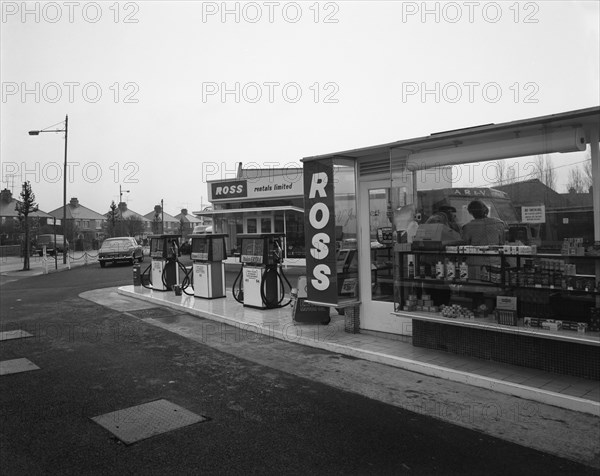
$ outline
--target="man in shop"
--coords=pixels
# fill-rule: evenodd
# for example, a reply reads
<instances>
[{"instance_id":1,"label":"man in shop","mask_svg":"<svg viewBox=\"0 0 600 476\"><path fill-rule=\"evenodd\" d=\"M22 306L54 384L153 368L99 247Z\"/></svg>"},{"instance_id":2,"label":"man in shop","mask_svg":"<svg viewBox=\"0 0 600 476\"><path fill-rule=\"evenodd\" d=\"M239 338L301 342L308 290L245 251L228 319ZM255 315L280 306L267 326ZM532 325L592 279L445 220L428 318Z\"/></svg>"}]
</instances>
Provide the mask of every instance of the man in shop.
<instances>
[{"instance_id":1,"label":"man in shop","mask_svg":"<svg viewBox=\"0 0 600 476\"><path fill-rule=\"evenodd\" d=\"M448 205L443 205L433 214L432 214L426 222L427 224L436 223L441 223L447 226L457 233L461 232L460 228L456 220L456 208Z\"/></svg>"},{"instance_id":2,"label":"man in shop","mask_svg":"<svg viewBox=\"0 0 600 476\"><path fill-rule=\"evenodd\" d=\"M462 228L462 238L468 245L502 245L505 241L505 236L506 224L498 218L488 217L489 209L484 203L478 200L471 201L467 208L468 212L473 216L473 220L465 224Z\"/></svg>"}]
</instances>

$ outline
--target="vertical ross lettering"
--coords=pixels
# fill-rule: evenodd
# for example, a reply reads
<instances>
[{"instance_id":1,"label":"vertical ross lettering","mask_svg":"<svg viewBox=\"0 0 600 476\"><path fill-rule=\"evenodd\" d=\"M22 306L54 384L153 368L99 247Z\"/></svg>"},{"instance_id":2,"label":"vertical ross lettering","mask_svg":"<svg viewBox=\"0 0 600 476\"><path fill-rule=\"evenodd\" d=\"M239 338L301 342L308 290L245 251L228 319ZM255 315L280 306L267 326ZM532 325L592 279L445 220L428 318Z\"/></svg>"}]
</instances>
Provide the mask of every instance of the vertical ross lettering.
<instances>
[{"instance_id":1,"label":"vertical ross lettering","mask_svg":"<svg viewBox=\"0 0 600 476\"><path fill-rule=\"evenodd\" d=\"M307 253L306 260L308 277L307 282L307 298L313 301L335 305L337 301L337 281L335 257L335 216L331 212L334 208L333 159L304 162L305 228L305 236Z\"/></svg>"}]
</instances>

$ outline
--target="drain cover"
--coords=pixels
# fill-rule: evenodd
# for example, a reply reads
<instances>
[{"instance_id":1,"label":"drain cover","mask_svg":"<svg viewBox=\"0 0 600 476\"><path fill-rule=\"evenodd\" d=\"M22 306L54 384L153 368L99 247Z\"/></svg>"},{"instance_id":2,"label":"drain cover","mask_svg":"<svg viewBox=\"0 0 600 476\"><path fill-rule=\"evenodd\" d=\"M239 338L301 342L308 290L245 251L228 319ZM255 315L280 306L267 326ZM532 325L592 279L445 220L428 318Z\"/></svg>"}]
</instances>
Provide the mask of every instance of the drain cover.
<instances>
[{"instance_id":1,"label":"drain cover","mask_svg":"<svg viewBox=\"0 0 600 476\"><path fill-rule=\"evenodd\" d=\"M18 373L30 371L39 369L39 367L27 359L25 358L20 358L18 359L8 360L0 362L0 375L5 375Z\"/></svg>"},{"instance_id":2,"label":"drain cover","mask_svg":"<svg viewBox=\"0 0 600 476\"><path fill-rule=\"evenodd\" d=\"M6 331L0 332L0 341L30 337L32 337L32 334L22 330L14 330L10 331Z\"/></svg>"},{"instance_id":3,"label":"drain cover","mask_svg":"<svg viewBox=\"0 0 600 476\"><path fill-rule=\"evenodd\" d=\"M130 444L153 436L207 420L207 418L193 413L183 408L166 400L162 399L156 401L119 410L91 418L97 423L112 433L120 440L126 444Z\"/></svg>"},{"instance_id":4,"label":"drain cover","mask_svg":"<svg viewBox=\"0 0 600 476\"><path fill-rule=\"evenodd\" d=\"M158 307L151 308L134 310L127 311L127 313L142 319L163 317L176 315L181 313L175 311L168 308Z\"/></svg>"}]
</instances>

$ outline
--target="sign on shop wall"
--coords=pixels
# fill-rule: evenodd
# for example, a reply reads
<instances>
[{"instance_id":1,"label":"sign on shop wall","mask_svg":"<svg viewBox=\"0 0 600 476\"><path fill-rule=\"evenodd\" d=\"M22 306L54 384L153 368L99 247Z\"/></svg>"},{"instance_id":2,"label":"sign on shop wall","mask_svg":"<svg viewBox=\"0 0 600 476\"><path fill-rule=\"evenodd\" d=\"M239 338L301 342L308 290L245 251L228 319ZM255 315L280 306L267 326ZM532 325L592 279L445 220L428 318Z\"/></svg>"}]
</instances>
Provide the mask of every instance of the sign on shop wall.
<instances>
[{"instance_id":1,"label":"sign on shop wall","mask_svg":"<svg viewBox=\"0 0 600 476\"><path fill-rule=\"evenodd\" d=\"M337 304L337 282L335 248L335 221L333 167L333 159L304 162L304 190L306 257L307 279L307 294L308 300L328 304Z\"/></svg>"},{"instance_id":2,"label":"sign on shop wall","mask_svg":"<svg viewBox=\"0 0 600 476\"><path fill-rule=\"evenodd\" d=\"M303 192L303 182L300 174L290 174L286 175L275 175L237 180L211 182L209 201L213 202L217 202L221 200L233 200L243 198L248 200L269 198L298 197L302 196Z\"/></svg>"},{"instance_id":3,"label":"sign on shop wall","mask_svg":"<svg viewBox=\"0 0 600 476\"><path fill-rule=\"evenodd\" d=\"M537 206L522 207L522 222L527 223L546 223L545 216L545 205L540 205Z\"/></svg>"}]
</instances>

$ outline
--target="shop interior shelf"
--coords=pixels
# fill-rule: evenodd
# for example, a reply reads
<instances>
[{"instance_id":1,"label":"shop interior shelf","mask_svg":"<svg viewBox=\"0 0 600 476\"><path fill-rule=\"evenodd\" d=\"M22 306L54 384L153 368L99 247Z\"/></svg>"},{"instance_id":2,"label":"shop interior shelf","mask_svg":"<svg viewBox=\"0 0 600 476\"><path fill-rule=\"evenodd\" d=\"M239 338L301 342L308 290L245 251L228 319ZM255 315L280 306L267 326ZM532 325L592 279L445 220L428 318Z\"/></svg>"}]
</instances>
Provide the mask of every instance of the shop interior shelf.
<instances>
[{"instance_id":1,"label":"shop interior shelf","mask_svg":"<svg viewBox=\"0 0 600 476\"><path fill-rule=\"evenodd\" d=\"M498 332L526 335L541 338L572 342L587 345L600 346L600 332L590 332L583 334L578 333L574 331L552 331L539 328L534 328L519 326L508 326L497 323L493 317L469 319L451 318L444 317L439 313L428 313L409 311L397 311L392 313L393 315L448 325L460 326L481 329Z\"/></svg>"},{"instance_id":2,"label":"shop interior shelf","mask_svg":"<svg viewBox=\"0 0 600 476\"><path fill-rule=\"evenodd\" d=\"M512 254L501 252L448 252L444 250L410 250L396 249L397 253L405 255L436 255L459 256L475 256L496 257L519 258L523 258L527 259L534 258L559 259L577 259L600 260L600 255L569 255L545 253L527 254Z\"/></svg>"},{"instance_id":3,"label":"shop interior shelf","mask_svg":"<svg viewBox=\"0 0 600 476\"><path fill-rule=\"evenodd\" d=\"M555 287L533 286L506 284L494 283L483 281L476 281L472 280L464 282L456 281L448 281L438 280L431 278L401 278L401 283L408 287L416 285L442 289L447 288L454 290L459 290L469 292L489 292L495 289L499 291L513 288L526 289L556 293L577 294L595 296L600 296L600 292L595 290L575 289L566 289Z\"/></svg>"}]
</instances>

